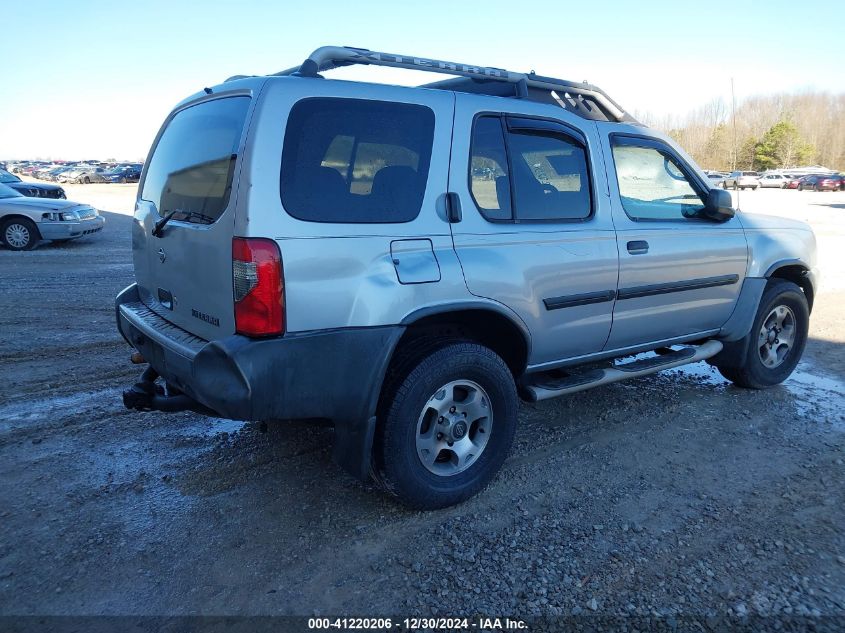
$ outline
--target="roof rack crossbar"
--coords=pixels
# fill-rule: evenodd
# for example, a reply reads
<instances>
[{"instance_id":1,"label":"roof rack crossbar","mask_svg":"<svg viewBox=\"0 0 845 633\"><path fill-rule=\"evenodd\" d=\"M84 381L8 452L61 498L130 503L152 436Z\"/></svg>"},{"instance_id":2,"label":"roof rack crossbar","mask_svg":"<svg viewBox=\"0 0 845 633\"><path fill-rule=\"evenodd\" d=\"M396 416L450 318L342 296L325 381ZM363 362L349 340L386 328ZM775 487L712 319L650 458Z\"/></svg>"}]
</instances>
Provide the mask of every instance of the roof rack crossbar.
<instances>
[{"instance_id":1,"label":"roof rack crossbar","mask_svg":"<svg viewBox=\"0 0 845 633\"><path fill-rule=\"evenodd\" d=\"M326 46L317 49L298 67L290 68L274 74L274 76L295 76L316 77L322 71L355 64L383 66L447 74L472 78L499 81L515 84L517 93L520 97L529 86L552 91L564 91L572 95L577 95L592 99L616 121L630 121L630 116L605 93L597 87L587 83L578 83L496 68L373 51L368 49L349 47Z\"/></svg>"}]
</instances>

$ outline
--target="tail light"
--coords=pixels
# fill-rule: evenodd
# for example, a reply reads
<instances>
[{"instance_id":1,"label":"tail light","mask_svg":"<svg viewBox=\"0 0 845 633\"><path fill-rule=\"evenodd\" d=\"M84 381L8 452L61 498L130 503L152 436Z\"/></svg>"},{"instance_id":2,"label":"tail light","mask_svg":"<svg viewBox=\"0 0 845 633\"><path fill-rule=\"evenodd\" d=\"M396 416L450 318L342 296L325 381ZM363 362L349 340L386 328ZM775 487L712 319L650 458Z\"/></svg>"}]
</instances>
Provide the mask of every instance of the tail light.
<instances>
[{"instance_id":1,"label":"tail light","mask_svg":"<svg viewBox=\"0 0 845 633\"><path fill-rule=\"evenodd\" d=\"M278 245L274 240L261 238L235 238L232 243L234 308L236 331L241 334L252 337L270 336L283 334L285 329L284 314L284 280L281 256Z\"/></svg>"}]
</instances>

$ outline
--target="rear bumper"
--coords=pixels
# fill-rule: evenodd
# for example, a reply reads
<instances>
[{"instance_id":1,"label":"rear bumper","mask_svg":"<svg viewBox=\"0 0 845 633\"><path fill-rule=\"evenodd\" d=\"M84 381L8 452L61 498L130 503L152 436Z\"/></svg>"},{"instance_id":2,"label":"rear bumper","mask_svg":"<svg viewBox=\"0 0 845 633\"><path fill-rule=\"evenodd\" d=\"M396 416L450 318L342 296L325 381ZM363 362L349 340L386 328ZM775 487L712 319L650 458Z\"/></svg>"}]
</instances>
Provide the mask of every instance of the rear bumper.
<instances>
[{"instance_id":1,"label":"rear bumper","mask_svg":"<svg viewBox=\"0 0 845 633\"><path fill-rule=\"evenodd\" d=\"M243 420L269 420L319 418L354 424L368 420L374 416L382 381L393 349L404 328L400 326L353 328L296 333L270 339L251 339L237 334L210 342L195 337L171 324L151 311L141 301L135 283L116 298L117 326L124 337L164 379L201 404L227 418Z\"/></svg>"},{"instance_id":2,"label":"rear bumper","mask_svg":"<svg viewBox=\"0 0 845 633\"><path fill-rule=\"evenodd\" d=\"M76 222L68 222L64 221L56 222L42 222L38 223L38 228L42 238L46 240L54 240L73 239L98 232L102 229L105 223L105 219L101 215L96 217Z\"/></svg>"}]
</instances>

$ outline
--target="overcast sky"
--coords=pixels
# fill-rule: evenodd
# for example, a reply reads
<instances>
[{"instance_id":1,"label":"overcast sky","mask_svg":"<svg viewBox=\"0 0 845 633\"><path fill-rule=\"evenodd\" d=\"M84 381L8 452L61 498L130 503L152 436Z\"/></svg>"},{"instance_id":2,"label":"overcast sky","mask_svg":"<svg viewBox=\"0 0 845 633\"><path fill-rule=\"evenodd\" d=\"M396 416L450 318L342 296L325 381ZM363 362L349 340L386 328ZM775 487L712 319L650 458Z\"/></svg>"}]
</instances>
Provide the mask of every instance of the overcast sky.
<instances>
[{"instance_id":1,"label":"overcast sky","mask_svg":"<svg viewBox=\"0 0 845 633\"><path fill-rule=\"evenodd\" d=\"M82 0L43 0L17 3L6 13L0 47L2 94L0 101L0 158L48 157L69 159L144 158L160 124L173 105L187 95L235 74L270 73L295 65L320 45L353 45L388 52L498 67L596 83L629 111L660 116L682 114L720 96L730 103L730 77L735 77L737 97L783 90L845 91L845 53L841 14L830 2L663 2L567 1L378 2L325 0L321 2L141 0L123 3ZM372 79L410 85L428 80L418 73L372 68L334 70L329 76L352 79Z\"/></svg>"}]
</instances>

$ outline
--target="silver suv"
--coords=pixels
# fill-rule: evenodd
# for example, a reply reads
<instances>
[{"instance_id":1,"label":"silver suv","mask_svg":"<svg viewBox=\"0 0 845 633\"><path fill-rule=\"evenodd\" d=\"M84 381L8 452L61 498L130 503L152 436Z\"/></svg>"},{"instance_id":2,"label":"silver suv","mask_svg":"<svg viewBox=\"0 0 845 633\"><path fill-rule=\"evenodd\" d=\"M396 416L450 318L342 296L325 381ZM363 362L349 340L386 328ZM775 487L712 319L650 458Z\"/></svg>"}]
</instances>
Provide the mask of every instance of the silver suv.
<instances>
[{"instance_id":1,"label":"silver suv","mask_svg":"<svg viewBox=\"0 0 845 633\"><path fill-rule=\"evenodd\" d=\"M722 181L722 187L725 189L731 188L735 190L743 190L747 188L755 190L761 185L760 181L760 177L757 172L749 171L733 171Z\"/></svg>"},{"instance_id":2,"label":"silver suv","mask_svg":"<svg viewBox=\"0 0 845 633\"><path fill-rule=\"evenodd\" d=\"M638 123L596 86L496 69L347 48L319 48L301 66L270 76L234 78L186 99L168 117L155 141L141 179L132 236L136 281L116 298L118 326L138 363L148 363L139 382L123 394L126 407L143 410L193 410L240 420L330 419L335 424L335 459L358 477L374 479L413 508L437 508L463 501L488 484L507 456L516 430L519 398L534 402L706 359L737 385L763 389L787 379L803 353L816 283L815 239L801 222L734 212L729 192L710 188L707 177L671 139ZM449 80L414 88L322 79L320 72L351 63L401 67L456 75Z\"/></svg>"}]
</instances>

